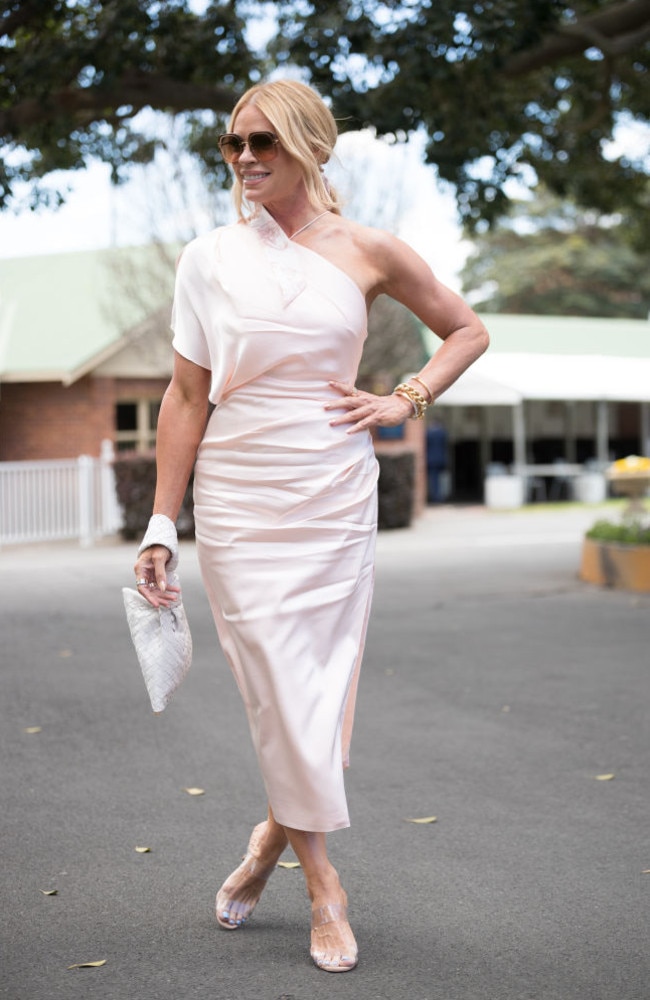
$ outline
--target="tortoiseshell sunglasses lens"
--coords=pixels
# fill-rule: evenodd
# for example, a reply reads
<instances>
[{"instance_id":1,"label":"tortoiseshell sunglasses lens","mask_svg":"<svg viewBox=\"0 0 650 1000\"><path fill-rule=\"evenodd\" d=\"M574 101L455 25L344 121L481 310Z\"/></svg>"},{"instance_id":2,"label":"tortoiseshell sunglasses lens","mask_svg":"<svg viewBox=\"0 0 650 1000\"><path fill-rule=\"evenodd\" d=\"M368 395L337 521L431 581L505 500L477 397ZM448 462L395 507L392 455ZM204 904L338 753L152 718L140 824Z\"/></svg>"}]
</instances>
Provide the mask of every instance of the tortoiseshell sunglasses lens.
<instances>
[{"instance_id":1,"label":"tortoiseshell sunglasses lens","mask_svg":"<svg viewBox=\"0 0 650 1000\"><path fill-rule=\"evenodd\" d=\"M229 133L221 135L218 140L219 149L224 160L228 163L234 163L243 152L246 145L248 145L251 153L259 161L263 162L271 160L277 155L277 147L279 140L277 136L270 132L264 131L250 133L247 140L234 133Z\"/></svg>"}]
</instances>

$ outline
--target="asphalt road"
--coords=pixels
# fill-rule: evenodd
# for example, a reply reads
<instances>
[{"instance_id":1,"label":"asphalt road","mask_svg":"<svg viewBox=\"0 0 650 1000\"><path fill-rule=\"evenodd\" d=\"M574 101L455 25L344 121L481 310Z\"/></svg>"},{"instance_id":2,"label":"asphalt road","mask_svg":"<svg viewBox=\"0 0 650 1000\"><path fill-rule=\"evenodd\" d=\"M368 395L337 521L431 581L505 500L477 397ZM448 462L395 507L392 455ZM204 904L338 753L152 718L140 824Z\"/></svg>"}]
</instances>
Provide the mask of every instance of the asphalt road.
<instances>
[{"instance_id":1,"label":"asphalt road","mask_svg":"<svg viewBox=\"0 0 650 1000\"><path fill-rule=\"evenodd\" d=\"M477 508L429 510L414 529L380 535L376 597L362 679L348 788L353 827L331 836L332 855L349 892L351 920L360 946L361 963L354 973L336 976L317 971L308 957L309 906L299 870L277 870L250 925L234 934L220 931L213 917L214 892L242 854L251 826L263 816L263 794L236 689L219 651L191 545L182 545L180 570L196 649L191 673L163 716L152 716L125 624L119 587L132 584L133 547L114 543L87 550L68 545L9 548L0 553L2 572L1 823L2 946L0 996L16 1000L522 1000L646 1000L650 995L650 879L649 598L595 589L576 579L581 535L595 514L581 509L497 514ZM74 963L102 960L103 968L67 969ZM435 824L411 824L404 819L431 816ZM206 794L192 798L185 787L201 787Z\"/></svg>"}]
</instances>

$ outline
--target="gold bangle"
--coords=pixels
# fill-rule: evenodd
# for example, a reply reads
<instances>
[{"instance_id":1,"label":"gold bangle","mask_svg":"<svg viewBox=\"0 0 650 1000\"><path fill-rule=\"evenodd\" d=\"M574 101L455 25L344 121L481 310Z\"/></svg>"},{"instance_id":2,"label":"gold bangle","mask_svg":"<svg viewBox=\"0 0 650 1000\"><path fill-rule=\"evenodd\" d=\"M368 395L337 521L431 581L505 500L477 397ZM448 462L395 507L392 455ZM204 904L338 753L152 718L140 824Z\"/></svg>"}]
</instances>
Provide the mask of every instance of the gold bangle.
<instances>
[{"instance_id":1,"label":"gold bangle","mask_svg":"<svg viewBox=\"0 0 650 1000\"><path fill-rule=\"evenodd\" d=\"M431 390L427 385L418 375L409 377L409 381L416 381L424 388L428 395L428 405L430 405L434 402L434 398L433 394Z\"/></svg>"},{"instance_id":2,"label":"gold bangle","mask_svg":"<svg viewBox=\"0 0 650 1000\"><path fill-rule=\"evenodd\" d=\"M417 419L423 418L428 405L427 401L423 395L416 389L404 381L394 388L393 393L401 396L407 399L411 402L413 409L412 418Z\"/></svg>"},{"instance_id":3,"label":"gold bangle","mask_svg":"<svg viewBox=\"0 0 650 1000\"><path fill-rule=\"evenodd\" d=\"M409 419L417 419L419 411L416 403L411 399L409 395L400 391L396 388L393 393L405 399L410 403L411 407L411 412L409 415Z\"/></svg>"}]
</instances>

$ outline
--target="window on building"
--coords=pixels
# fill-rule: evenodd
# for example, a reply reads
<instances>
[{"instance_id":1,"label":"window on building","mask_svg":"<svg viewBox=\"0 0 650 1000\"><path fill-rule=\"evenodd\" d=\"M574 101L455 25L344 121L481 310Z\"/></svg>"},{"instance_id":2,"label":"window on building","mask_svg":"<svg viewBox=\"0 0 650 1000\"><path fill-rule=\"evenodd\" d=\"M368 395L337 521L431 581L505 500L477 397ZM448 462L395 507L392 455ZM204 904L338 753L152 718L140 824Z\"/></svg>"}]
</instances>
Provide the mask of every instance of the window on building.
<instances>
[{"instance_id":1,"label":"window on building","mask_svg":"<svg viewBox=\"0 0 650 1000\"><path fill-rule=\"evenodd\" d=\"M155 446L157 421L161 403L160 399L138 399L140 400L123 401L116 404L115 413L115 443L116 451L121 452L129 451L142 452L151 451Z\"/></svg>"}]
</instances>

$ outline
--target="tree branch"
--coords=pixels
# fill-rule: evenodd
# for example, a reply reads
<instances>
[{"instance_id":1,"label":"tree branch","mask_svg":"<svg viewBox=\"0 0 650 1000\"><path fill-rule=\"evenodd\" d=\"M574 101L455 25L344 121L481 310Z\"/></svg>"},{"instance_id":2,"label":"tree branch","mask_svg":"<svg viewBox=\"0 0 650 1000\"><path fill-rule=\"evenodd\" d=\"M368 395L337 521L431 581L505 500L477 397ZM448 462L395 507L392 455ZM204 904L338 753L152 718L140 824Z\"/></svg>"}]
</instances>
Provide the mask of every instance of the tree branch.
<instances>
[{"instance_id":1,"label":"tree branch","mask_svg":"<svg viewBox=\"0 0 650 1000\"><path fill-rule=\"evenodd\" d=\"M581 53L590 46L596 46L607 55L616 55L627 52L643 42L650 34L650 0L627 0L621 3L561 27L555 32L546 36L539 45L511 56L504 64L503 71L508 77L518 77L567 57Z\"/></svg>"},{"instance_id":2,"label":"tree branch","mask_svg":"<svg viewBox=\"0 0 650 1000\"><path fill-rule=\"evenodd\" d=\"M650 37L650 21L637 31L622 34L612 39L608 38L600 33L595 27L579 23L567 25L562 28L563 33L576 36L596 47L605 55L613 57L625 54L638 46Z\"/></svg>"},{"instance_id":3,"label":"tree branch","mask_svg":"<svg viewBox=\"0 0 650 1000\"><path fill-rule=\"evenodd\" d=\"M229 112L235 104L235 97L231 89L223 86L212 87L175 80L164 76L131 72L107 86L100 85L86 88L66 87L53 92L45 99L29 98L18 102L11 108L0 112L0 134L17 135L24 129L61 117L73 117L81 126L107 117L119 107L130 106L136 112L146 107L176 113L201 109Z\"/></svg>"}]
</instances>

